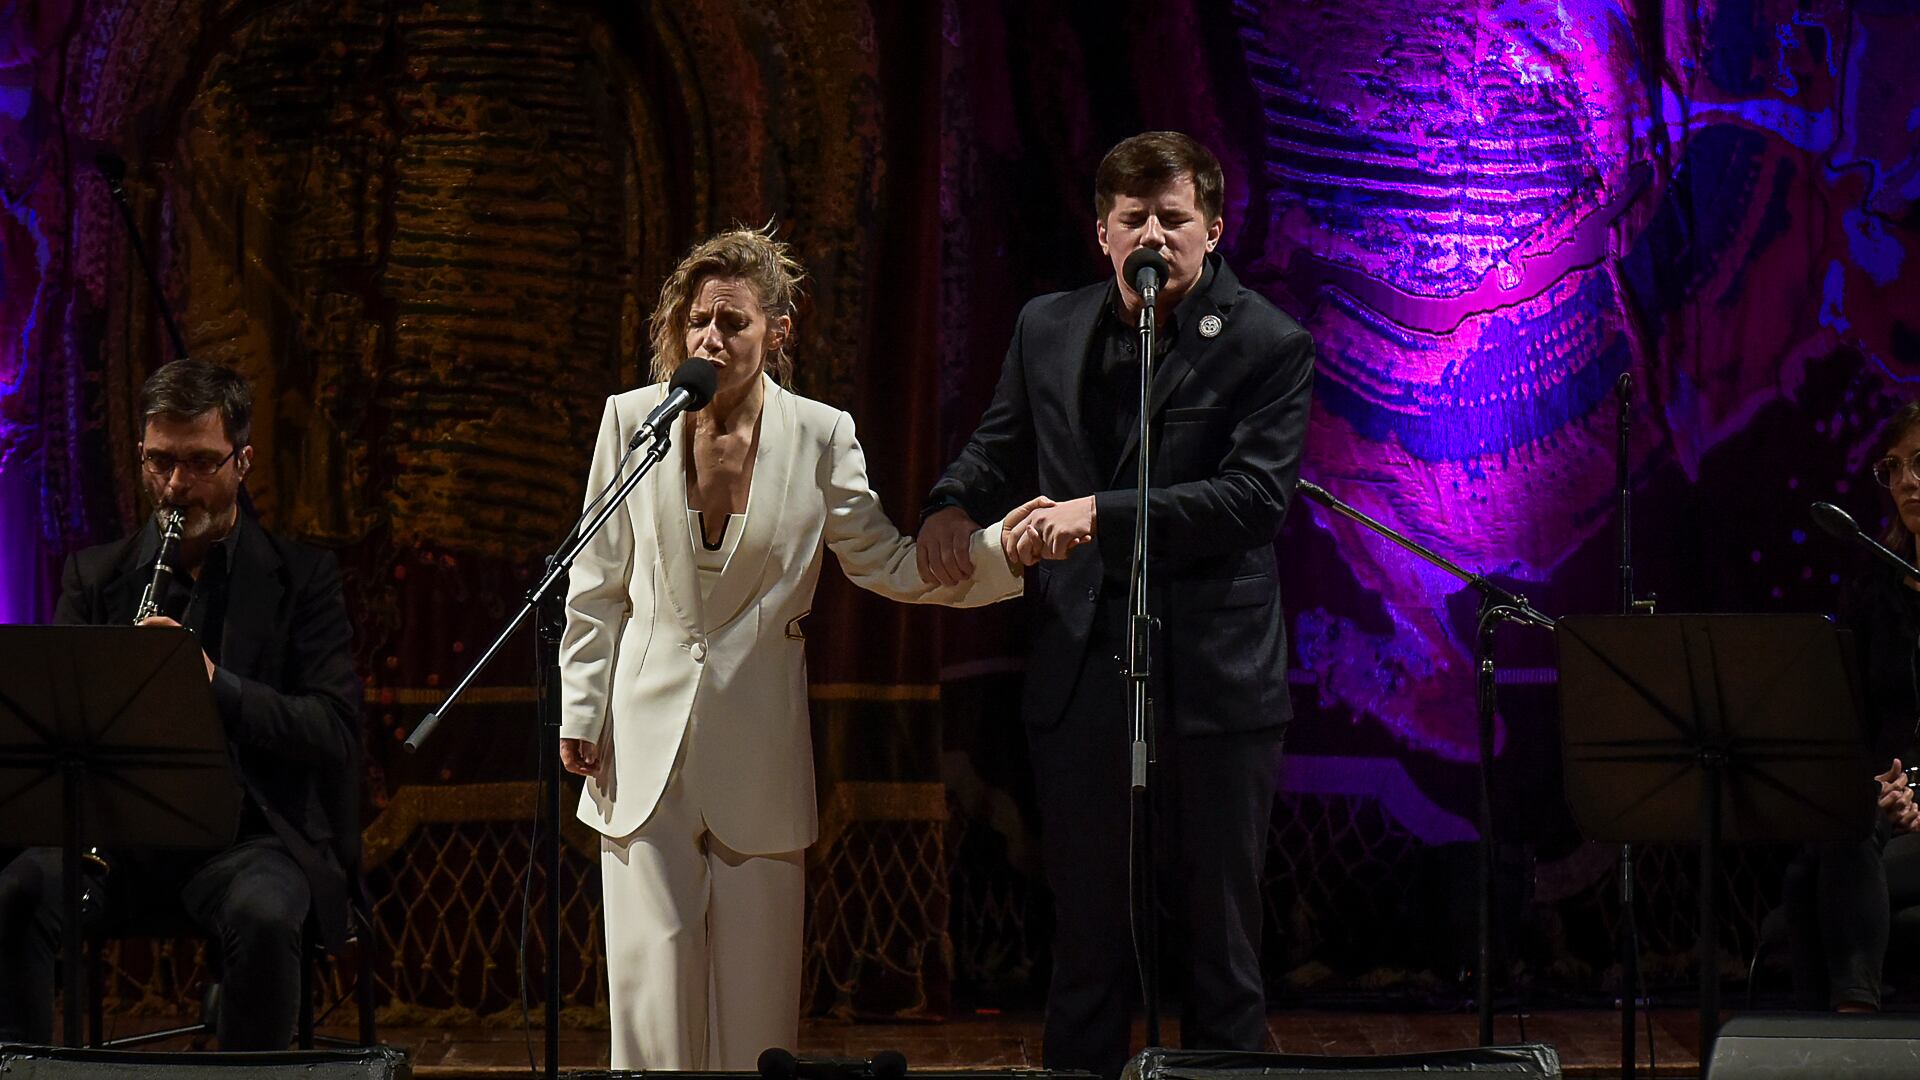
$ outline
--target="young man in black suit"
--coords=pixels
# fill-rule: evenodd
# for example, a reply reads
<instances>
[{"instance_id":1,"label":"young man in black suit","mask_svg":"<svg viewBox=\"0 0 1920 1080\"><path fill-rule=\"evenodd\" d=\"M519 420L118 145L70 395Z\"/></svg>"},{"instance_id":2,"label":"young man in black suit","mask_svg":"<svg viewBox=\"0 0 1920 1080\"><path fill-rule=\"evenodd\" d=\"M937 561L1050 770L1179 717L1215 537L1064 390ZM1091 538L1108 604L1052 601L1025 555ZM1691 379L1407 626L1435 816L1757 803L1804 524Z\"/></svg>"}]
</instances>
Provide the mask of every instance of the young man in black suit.
<instances>
[{"instance_id":1,"label":"young man in black suit","mask_svg":"<svg viewBox=\"0 0 1920 1080\"><path fill-rule=\"evenodd\" d=\"M185 626L196 634L245 797L237 842L220 852L111 851L100 918L106 928L169 905L205 932L223 970L217 1034L222 1050L285 1050L297 1019L301 932L310 914L329 945L346 938L348 884L343 867L356 862L361 688L350 655L351 634L337 562L331 554L268 534L241 503L240 488L255 459L249 438L252 395L242 376L220 365L181 359L164 365L142 386L140 474L157 516L125 540L82 550L67 561L56 623L131 625L160 551L159 510L184 514L174 575L159 599L161 612L141 625ZM0 1041L49 1042L55 963L61 936L61 851L35 848L0 870Z\"/></svg>"},{"instance_id":2,"label":"young man in black suit","mask_svg":"<svg viewBox=\"0 0 1920 1080\"><path fill-rule=\"evenodd\" d=\"M1159 335L1151 387L1150 607L1159 624L1153 667L1158 759L1151 785L1161 900L1175 912L1176 979L1186 987L1181 1032L1186 1047L1257 1050L1266 1042L1265 1000L1259 962L1261 872L1279 754L1290 713L1285 677L1287 650L1273 544L1291 501L1308 421L1314 350L1309 334L1264 298L1242 287L1215 248L1222 235L1223 176L1215 156L1185 134L1151 131L1111 149L1095 176L1096 231L1114 274L1099 284L1031 300L1019 318L995 394L970 441L934 486L918 541L922 574L945 583L970 576L965 544L968 531L1036 493L1060 500L1028 517L1016 541L1036 564L1026 591L1037 608L1023 701L1041 814L1043 858L1058 917L1044 1041L1045 1065L1117 1076L1127 1056L1130 1008L1138 987L1128 916L1129 714L1119 655L1125 651L1128 574L1136 515L1139 294L1119 271L1135 249L1157 248L1171 268L1156 305Z\"/></svg>"}]
</instances>

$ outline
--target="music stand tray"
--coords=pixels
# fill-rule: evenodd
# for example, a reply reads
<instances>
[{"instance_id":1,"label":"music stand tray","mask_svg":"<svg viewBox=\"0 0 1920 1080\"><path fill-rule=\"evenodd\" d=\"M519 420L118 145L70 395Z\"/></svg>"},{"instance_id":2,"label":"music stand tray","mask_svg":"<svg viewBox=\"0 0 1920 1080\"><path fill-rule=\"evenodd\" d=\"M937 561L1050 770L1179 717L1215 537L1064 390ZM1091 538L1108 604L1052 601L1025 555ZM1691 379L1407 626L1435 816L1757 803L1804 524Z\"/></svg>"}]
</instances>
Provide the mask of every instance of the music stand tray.
<instances>
[{"instance_id":1,"label":"music stand tray","mask_svg":"<svg viewBox=\"0 0 1920 1080\"><path fill-rule=\"evenodd\" d=\"M196 639L184 628L85 626L0 626L0 845L62 847L65 927L66 1038L77 1046L81 1008L79 948L79 853L87 846L218 850L234 843L243 798Z\"/></svg>"},{"instance_id":2,"label":"music stand tray","mask_svg":"<svg viewBox=\"0 0 1920 1080\"><path fill-rule=\"evenodd\" d=\"M1721 842L1795 842L1861 839L1871 833L1878 795L1856 704L1850 657L1835 626L1819 615L1617 615L1563 617L1556 628L1566 799L1586 838L1609 843L1694 843L1700 846L1701 1061L1707 1060L1718 1021L1717 856Z\"/></svg>"}]
</instances>

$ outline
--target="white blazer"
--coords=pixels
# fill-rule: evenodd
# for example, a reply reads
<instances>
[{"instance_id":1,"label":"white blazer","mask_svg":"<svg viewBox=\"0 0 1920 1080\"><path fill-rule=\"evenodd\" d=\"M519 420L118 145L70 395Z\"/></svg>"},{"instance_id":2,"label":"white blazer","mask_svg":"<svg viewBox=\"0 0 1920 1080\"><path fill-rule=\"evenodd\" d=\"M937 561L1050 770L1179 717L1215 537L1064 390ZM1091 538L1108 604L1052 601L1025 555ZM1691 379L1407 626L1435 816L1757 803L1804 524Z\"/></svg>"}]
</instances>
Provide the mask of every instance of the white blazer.
<instances>
[{"instance_id":1,"label":"white blazer","mask_svg":"<svg viewBox=\"0 0 1920 1080\"><path fill-rule=\"evenodd\" d=\"M562 736L597 742L604 765L600 778L588 778L577 813L581 820L616 840L635 832L653 812L678 761L715 837L743 855L793 851L810 845L818 831L804 645L798 622L810 609L825 549L831 547L847 576L859 586L898 600L974 607L1018 595L1022 586L999 550L1000 522L982 529L971 540L975 575L959 587L943 588L920 579L913 539L898 532L869 486L864 458L848 413L783 390L768 379L743 535L710 596L703 601L686 518L685 418L677 422L672 447L572 567L561 650ZM609 397L586 486L589 500L612 479L628 439L666 392L657 384Z\"/></svg>"}]
</instances>

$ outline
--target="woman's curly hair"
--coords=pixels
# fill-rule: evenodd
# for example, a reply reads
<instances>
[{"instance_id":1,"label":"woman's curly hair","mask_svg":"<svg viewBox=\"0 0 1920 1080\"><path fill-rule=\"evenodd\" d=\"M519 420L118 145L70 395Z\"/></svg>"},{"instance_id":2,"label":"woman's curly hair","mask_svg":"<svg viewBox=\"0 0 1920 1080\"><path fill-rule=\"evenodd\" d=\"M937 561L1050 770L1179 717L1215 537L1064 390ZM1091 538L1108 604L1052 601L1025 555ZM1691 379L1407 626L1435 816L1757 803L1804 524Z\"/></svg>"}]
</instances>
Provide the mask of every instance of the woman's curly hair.
<instances>
[{"instance_id":1,"label":"woman's curly hair","mask_svg":"<svg viewBox=\"0 0 1920 1080\"><path fill-rule=\"evenodd\" d=\"M764 230L736 225L695 245L667 277L650 320L649 331L652 353L652 377L665 383L686 358L685 333L691 304L701 284L709 278L738 279L749 283L769 320L795 316L805 269L792 255L789 245L775 238L771 221ZM782 386L789 386L792 374L791 331L767 357L767 370Z\"/></svg>"}]
</instances>

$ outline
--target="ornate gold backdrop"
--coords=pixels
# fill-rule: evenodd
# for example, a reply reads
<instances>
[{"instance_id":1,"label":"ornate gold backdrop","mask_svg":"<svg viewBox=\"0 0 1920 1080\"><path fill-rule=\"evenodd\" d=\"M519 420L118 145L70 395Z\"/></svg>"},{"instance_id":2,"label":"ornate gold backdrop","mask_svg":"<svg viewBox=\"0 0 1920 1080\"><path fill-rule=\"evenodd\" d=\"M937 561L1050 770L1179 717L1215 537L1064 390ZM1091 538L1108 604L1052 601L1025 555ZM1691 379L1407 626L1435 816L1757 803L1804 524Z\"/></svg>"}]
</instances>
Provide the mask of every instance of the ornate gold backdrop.
<instances>
[{"instance_id":1,"label":"ornate gold backdrop","mask_svg":"<svg viewBox=\"0 0 1920 1080\"><path fill-rule=\"evenodd\" d=\"M89 170L93 152L118 152L129 161L127 187L192 355L235 365L254 380L258 404L251 497L270 526L335 548L345 565L367 703L367 873L378 901L380 981L394 1007L450 1017L509 1008L534 744L530 643L508 650L418 758L398 753L398 740L436 703L508 615L580 503L582 474L603 398L644 378L645 310L679 252L720 223L775 223L812 271L798 330L798 389L859 411L878 482L898 517L930 480L920 453L932 427L931 375L911 364L862 383L867 358L890 364L933 347L925 299L890 300L934 214L888 190L931 177L899 170L935 127L881 114L876 34L936 41L938 11L881 16L841 3L657 3L104 0L54 6L43 50L66 65L51 104L62 130L37 148L64 158L66 349L55 377L77 423L39 432L49 457L86 483L55 508L63 548L116 535L142 515L132 472L134 390L170 353L112 206ZM827 834L814 853L809 985L817 1008L927 1014L944 1008L948 959L929 618L863 600L830 583L811 622L849 628L813 637ZM591 841L574 834L564 881L569 1002L590 1012L602 1002ZM194 981L186 955L163 943L125 954L119 988L151 1000ZM920 728L876 759L853 744ZM884 643L878 663L853 656L856 624L862 646Z\"/></svg>"}]
</instances>

